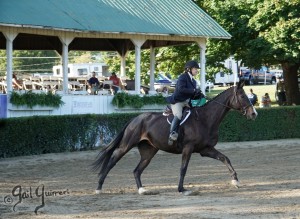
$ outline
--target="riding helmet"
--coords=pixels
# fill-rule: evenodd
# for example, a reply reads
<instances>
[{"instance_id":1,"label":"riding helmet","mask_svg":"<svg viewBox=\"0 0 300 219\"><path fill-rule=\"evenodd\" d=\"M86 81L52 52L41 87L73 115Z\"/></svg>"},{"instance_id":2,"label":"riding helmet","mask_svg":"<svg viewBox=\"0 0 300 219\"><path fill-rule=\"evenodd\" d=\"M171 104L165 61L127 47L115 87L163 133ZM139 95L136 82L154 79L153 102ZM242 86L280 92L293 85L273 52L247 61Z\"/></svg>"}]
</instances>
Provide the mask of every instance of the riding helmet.
<instances>
[{"instance_id":1,"label":"riding helmet","mask_svg":"<svg viewBox=\"0 0 300 219\"><path fill-rule=\"evenodd\" d=\"M197 62L193 60L189 61L185 64L185 69L186 69L189 68L187 69L195 68L199 69L200 68Z\"/></svg>"}]
</instances>

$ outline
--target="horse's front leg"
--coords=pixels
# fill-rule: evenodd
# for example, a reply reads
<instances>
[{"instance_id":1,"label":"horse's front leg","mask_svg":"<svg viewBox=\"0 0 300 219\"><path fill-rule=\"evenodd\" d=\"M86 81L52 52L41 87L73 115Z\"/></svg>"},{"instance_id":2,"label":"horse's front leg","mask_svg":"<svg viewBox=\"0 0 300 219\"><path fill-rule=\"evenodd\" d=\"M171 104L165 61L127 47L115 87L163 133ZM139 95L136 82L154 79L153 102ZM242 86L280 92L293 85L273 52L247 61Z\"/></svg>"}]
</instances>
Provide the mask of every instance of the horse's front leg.
<instances>
[{"instance_id":1,"label":"horse's front leg","mask_svg":"<svg viewBox=\"0 0 300 219\"><path fill-rule=\"evenodd\" d=\"M180 173L180 182L179 180L178 190L179 192L185 194L183 195L188 195L192 193L192 191L186 190L185 190L183 186L184 182L184 177L185 177L188 166L191 156L192 152L192 148L186 147L184 147L182 154L182 161Z\"/></svg>"},{"instance_id":2,"label":"horse's front leg","mask_svg":"<svg viewBox=\"0 0 300 219\"><path fill-rule=\"evenodd\" d=\"M238 188L239 184L238 177L237 179L237 174L233 167L232 166L230 160L223 154L214 148L212 147L207 147L200 151L201 156L209 157L214 159L219 160L226 165L230 172L232 179L232 184L236 187Z\"/></svg>"}]
</instances>

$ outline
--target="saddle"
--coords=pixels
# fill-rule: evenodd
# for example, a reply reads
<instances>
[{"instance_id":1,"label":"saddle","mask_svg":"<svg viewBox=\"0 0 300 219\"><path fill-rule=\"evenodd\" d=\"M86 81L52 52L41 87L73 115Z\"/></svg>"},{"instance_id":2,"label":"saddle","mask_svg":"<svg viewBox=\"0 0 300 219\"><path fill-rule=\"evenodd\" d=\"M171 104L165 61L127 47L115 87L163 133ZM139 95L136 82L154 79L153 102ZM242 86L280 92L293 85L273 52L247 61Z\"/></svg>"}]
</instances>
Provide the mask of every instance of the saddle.
<instances>
[{"instance_id":1,"label":"saddle","mask_svg":"<svg viewBox=\"0 0 300 219\"><path fill-rule=\"evenodd\" d=\"M170 104L169 106L168 104L163 112L163 116L166 116L167 117L167 121L170 125L174 117ZM182 118L180 122L180 125L182 125L187 119L190 115L191 113L191 108L189 107L184 107L183 110Z\"/></svg>"},{"instance_id":2,"label":"saddle","mask_svg":"<svg viewBox=\"0 0 300 219\"><path fill-rule=\"evenodd\" d=\"M199 106L197 107L203 106L206 102L206 98L202 97L204 98L196 99L192 99L190 103L191 107L195 107ZM168 116L173 114L172 110L170 105L167 105L163 113L164 116ZM191 109L188 107L184 107L183 109L183 113Z\"/></svg>"}]
</instances>

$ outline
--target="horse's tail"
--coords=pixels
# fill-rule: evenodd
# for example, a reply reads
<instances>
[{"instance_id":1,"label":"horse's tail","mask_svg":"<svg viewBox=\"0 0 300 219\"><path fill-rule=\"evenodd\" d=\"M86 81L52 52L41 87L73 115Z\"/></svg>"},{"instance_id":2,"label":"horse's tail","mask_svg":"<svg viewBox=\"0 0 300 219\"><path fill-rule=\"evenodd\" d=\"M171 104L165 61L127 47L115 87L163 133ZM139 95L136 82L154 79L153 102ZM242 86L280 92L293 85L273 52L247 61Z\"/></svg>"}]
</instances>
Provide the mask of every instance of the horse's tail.
<instances>
[{"instance_id":1,"label":"horse's tail","mask_svg":"<svg viewBox=\"0 0 300 219\"><path fill-rule=\"evenodd\" d=\"M130 119L129 123L128 121L123 128L113 140L106 146L100 151L96 159L91 165L91 169L94 171L97 171L95 170L106 168L107 165L113 153L119 146L124 134L125 130L131 121Z\"/></svg>"}]
</instances>

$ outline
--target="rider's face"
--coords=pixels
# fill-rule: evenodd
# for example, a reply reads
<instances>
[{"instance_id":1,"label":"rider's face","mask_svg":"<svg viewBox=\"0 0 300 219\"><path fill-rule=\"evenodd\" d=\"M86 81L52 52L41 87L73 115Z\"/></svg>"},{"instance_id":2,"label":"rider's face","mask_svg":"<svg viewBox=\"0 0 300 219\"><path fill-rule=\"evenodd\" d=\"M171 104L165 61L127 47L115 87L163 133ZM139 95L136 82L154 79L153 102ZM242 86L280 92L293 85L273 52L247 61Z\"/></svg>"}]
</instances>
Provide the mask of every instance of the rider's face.
<instances>
[{"instance_id":1,"label":"rider's face","mask_svg":"<svg viewBox=\"0 0 300 219\"><path fill-rule=\"evenodd\" d=\"M196 68L192 68L191 71L192 75L194 76L198 73L198 69Z\"/></svg>"}]
</instances>

